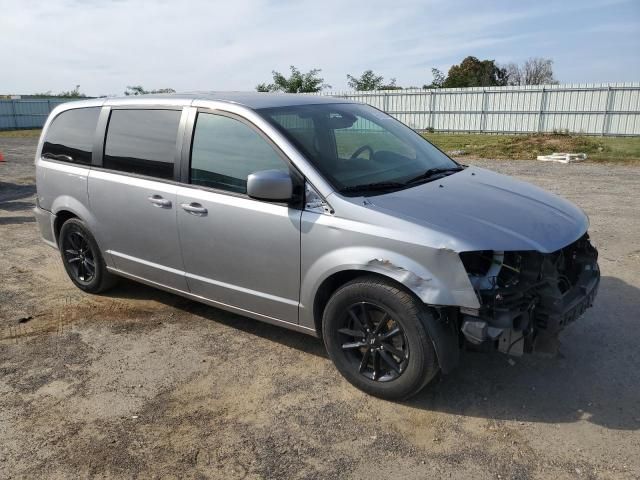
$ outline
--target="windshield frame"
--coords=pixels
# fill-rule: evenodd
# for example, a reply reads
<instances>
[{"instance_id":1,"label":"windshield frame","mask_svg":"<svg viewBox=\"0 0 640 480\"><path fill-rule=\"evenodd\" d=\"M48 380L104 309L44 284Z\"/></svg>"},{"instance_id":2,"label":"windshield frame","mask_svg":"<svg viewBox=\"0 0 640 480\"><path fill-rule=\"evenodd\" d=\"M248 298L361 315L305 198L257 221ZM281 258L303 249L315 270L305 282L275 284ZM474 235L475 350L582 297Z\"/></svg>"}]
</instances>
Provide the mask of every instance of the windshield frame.
<instances>
[{"instance_id":1,"label":"windshield frame","mask_svg":"<svg viewBox=\"0 0 640 480\"><path fill-rule=\"evenodd\" d=\"M401 178L405 181L433 167L460 169L466 167L451 158L444 152L413 129L385 112L371 105L354 102L336 102L334 103L326 103L295 105L254 109L261 117L285 137L309 162L314 168L329 184L337 192L347 197L359 196L380 195L387 192L379 189L363 190L359 192L353 191L354 185L347 185L339 181L323 163L322 159L313 154L305 146L291 131L277 121L274 117L278 114L298 114L305 111L316 109L324 111L337 107L350 111L352 106L355 114L368 110L372 111L373 116L379 120L363 117L362 118L371 122L399 140L406 141L406 145L416 147L416 151L423 145L439 156L439 160L446 160L441 163L435 162L431 165L415 171L414 174L403 177L390 177L381 182L402 183L387 190L394 191L412 188L429 181L427 177L423 182L400 182ZM329 129L335 143L335 129ZM392 126L388 129L383 122L389 122ZM396 132L406 136L405 138L399 137ZM363 186L371 182L362 182ZM421 161L417 159L411 159L416 162ZM378 118L382 115L383 119Z\"/></svg>"}]
</instances>

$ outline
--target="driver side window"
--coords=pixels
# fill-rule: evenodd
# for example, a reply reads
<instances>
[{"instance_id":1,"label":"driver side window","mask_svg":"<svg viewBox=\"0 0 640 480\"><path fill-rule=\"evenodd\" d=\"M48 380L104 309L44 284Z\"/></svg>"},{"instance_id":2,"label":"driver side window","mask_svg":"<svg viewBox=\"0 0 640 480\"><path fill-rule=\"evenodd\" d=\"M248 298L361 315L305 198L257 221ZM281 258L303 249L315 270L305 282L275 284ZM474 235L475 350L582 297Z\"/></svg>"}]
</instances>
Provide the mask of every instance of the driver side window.
<instances>
[{"instance_id":1,"label":"driver side window","mask_svg":"<svg viewBox=\"0 0 640 480\"><path fill-rule=\"evenodd\" d=\"M274 148L256 131L238 120L217 114L199 113L196 122L191 155L190 176L191 184L246 194L247 176L257 171L277 169L288 171L289 167Z\"/></svg>"}]
</instances>

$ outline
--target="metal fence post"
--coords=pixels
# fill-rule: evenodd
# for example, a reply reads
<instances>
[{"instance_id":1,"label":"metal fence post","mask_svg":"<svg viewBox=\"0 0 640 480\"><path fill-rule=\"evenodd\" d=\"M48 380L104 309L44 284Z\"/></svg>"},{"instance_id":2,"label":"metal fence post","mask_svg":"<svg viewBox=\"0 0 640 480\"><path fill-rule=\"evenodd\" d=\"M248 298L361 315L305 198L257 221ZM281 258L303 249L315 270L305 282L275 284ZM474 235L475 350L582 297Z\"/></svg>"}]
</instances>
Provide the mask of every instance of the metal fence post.
<instances>
[{"instance_id":1,"label":"metal fence post","mask_svg":"<svg viewBox=\"0 0 640 480\"><path fill-rule=\"evenodd\" d=\"M603 136L607 135L609 129L607 124L609 111L611 107L610 103L612 99L612 90L610 84L607 88L607 93L605 101L605 105L603 114L603 118L601 134Z\"/></svg>"},{"instance_id":2,"label":"metal fence post","mask_svg":"<svg viewBox=\"0 0 640 480\"><path fill-rule=\"evenodd\" d=\"M434 93L433 89L431 89L429 93L429 105L428 118L427 127L432 129L435 130L434 124L435 124L433 116Z\"/></svg>"},{"instance_id":3,"label":"metal fence post","mask_svg":"<svg viewBox=\"0 0 640 480\"><path fill-rule=\"evenodd\" d=\"M481 109L480 128L480 132L484 132L486 125L486 91L484 88L482 92L481 103Z\"/></svg>"},{"instance_id":4,"label":"metal fence post","mask_svg":"<svg viewBox=\"0 0 640 480\"><path fill-rule=\"evenodd\" d=\"M543 130L545 105L546 101L546 91L544 87L542 89L539 110L538 124L537 131L540 134Z\"/></svg>"},{"instance_id":5,"label":"metal fence post","mask_svg":"<svg viewBox=\"0 0 640 480\"><path fill-rule=\"evenodd\" d=\"M12 111L12 115L14 127L14 129L17 129L18 127L17 117L16 104L16 100L14 99L11 100Z\"/></svg>"}]
</instances>

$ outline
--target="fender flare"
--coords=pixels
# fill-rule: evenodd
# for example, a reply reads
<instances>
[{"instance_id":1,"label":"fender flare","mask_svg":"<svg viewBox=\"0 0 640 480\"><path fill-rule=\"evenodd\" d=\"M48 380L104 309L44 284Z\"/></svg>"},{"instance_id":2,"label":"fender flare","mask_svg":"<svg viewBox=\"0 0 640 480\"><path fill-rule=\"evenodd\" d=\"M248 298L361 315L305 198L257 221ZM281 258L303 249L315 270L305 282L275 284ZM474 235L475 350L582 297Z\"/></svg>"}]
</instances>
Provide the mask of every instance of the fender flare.
<instances>
[{"instance_id":1,"label":"fender flare","mask_svg":"<svg viewBox=\"0 0 640 480\"><path fill-rule=\"evenodd\" d=\"M68 211L86 223L91 228L93 234L93 227L95 226L95 222L91 213L81 202L68 195L61 195L54 200L51 206L51 212L57 217L61 211Z\"/></svg>"},{"instance_id":2,"label":"fender flare","mask_svg":"<svg viewBox=\"0 0 640 480\"><path fill-rule=\"evenodd\" d=\"M453 370L459 362L459 340L455 315L452 309L446 306L477 306L478 301L457 254L451 250L439 249L433 252L434 264L439 265L447 264L447 271L453 273L442 279L419 262L405 255L379 248L347 247L339 250L335 250L316 260L308 269L301 285L301 304L299 324L317 330L317 320L315 313L315 298L325 281L337 274L347 271L378 274L400 284L414 295L421 302L429 308L420 318L433 344L441 371L445 374ZM314 280L312 285L305 282L305 278ZM455 273L456 266L461 270ZM463 289L464 284L469 286Z\"/></svg>"},{"instance_id":3,"label":"fender flare","mask_svg":"<svg viewBox=\"0 0 640 480\"><path fill-rule=\"evenodd\" d=\"M423 261L417 261L405 255L379 248L346 247L341 249L332 251L315 260L305 271L301 279L300 300L301 306L300 323L313 329L315 324L312 309L317 292L326 280L336 274L345 271L358 271L375 273L389 278L403 285L419 298L424 304L440 306L462 306L472 308L479 308L479 302L457 253L444 249L433 250L430 257L426 257ZM438 267L434 272L424 266L428 263L432 263Z\"/></svg>"},{"instance_id":4,"label":"fender flare","mask_svg":"<svg viewBox=\"0 0 640 480\"><path fill-rule=\"evenodd\" d=\"M74 198L68 195L61 195L54 200L51 206L51 211L54 216L57 217L61 211L68 211L81 220L86 223L88 228L98 244L107 264L110 264L110 257L106 255L102 245L103 243L100 237L97 222L95 218L88 208L81 202Z\"/></svg>"}]
</instances>

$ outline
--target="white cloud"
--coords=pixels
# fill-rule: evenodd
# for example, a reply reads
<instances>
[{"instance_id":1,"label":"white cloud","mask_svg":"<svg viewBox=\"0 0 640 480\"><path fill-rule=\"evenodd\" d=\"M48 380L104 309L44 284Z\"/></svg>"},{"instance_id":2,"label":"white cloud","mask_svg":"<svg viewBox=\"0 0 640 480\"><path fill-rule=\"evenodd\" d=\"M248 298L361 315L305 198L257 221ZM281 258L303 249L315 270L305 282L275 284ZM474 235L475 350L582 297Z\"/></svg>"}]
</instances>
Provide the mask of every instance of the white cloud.
<instances>
[{"instance_id":1,"label":"white cloud","mask_svg":"<svg viewBox=\"0 0 640 480\"><path fill-rule=\"evenodd\" d=\"M469 54L485 55L489 58L506 58L522 55L522 46L535 44L535 21L552 9L535 3L520 6L514 2L499 4L468 2L461 3L413 0L401 2L375 0L354 2L337 0L313 1L240 0L226 1L191 0L173 1L123 0L110 2L65 0L23 1L0 0L0 29L3 47L3 71L0 81L1 89L14 93L69 90L79 83L88 94L121 94L127 85L141 84L149 88L173 87L178 90L250 90L259 82L270 80L272 70L287 71L291 63L304 70L321 67L326 81L339 89L345 87L347 73L357 73L370 68L405 85L420 85L430 81L430 66L445 68ZM553 7L556 15L594 6L580 2L576 5Z\"/></svg>"}]
</instances>

